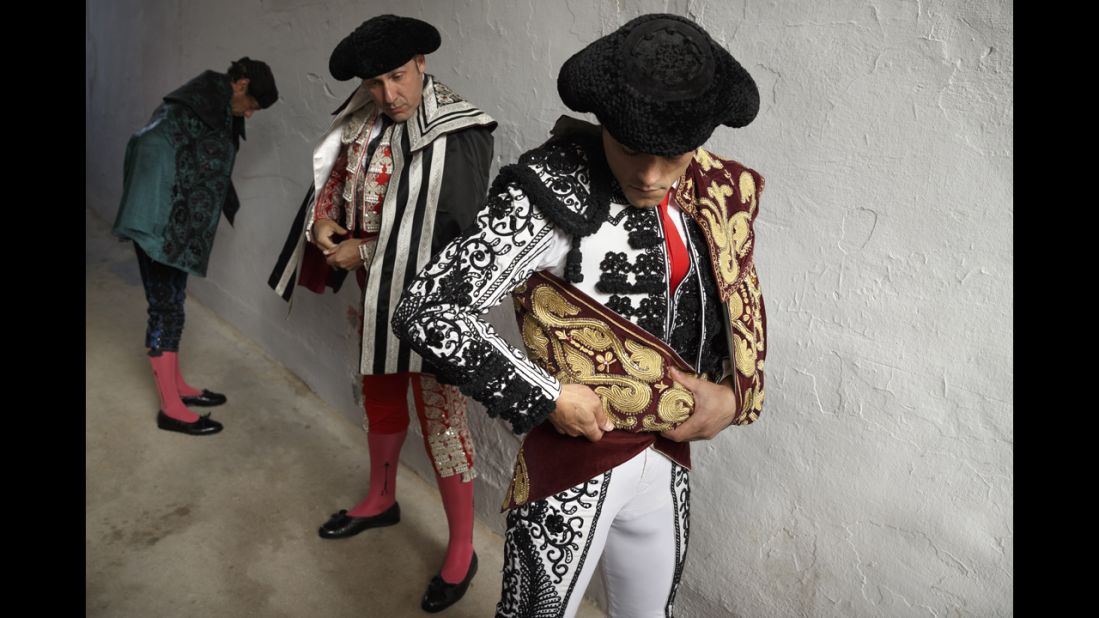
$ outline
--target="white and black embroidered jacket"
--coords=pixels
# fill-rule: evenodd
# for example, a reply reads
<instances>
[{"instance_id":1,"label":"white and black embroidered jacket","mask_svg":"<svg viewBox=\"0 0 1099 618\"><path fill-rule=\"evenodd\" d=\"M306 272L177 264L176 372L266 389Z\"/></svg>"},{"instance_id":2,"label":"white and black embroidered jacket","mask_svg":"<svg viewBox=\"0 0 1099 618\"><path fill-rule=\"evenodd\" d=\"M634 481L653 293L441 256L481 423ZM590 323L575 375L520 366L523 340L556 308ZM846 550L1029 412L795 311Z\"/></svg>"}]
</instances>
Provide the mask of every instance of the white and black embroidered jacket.
<instances>
[{"instance_id":1,"label":"white and black embroidered jacket","mask_svg":"<svg viewBox=\"0 0 1099 618\"><path fill-rule=\"evenodd\" d=\"M394 313L393 331L440 371L440 376L486 406L490 415L508 419L516 433L525 433L543 421L554 408L561 384L500 337L482 316L537 270L546 270L567 279L586 294L668 343L681 357L715 380L721 377L729 355L723 328L722 310L705 241L696 223L677 209L670 211L679 218L690 257L690 271L669 299L669 259L658 209L630 207L607 166L598 133L574 129L521 156L518 163L503 168L491 187L486 205L476 216L475 223L431 260L406 290Z\"/></svg>"}]
</instances>

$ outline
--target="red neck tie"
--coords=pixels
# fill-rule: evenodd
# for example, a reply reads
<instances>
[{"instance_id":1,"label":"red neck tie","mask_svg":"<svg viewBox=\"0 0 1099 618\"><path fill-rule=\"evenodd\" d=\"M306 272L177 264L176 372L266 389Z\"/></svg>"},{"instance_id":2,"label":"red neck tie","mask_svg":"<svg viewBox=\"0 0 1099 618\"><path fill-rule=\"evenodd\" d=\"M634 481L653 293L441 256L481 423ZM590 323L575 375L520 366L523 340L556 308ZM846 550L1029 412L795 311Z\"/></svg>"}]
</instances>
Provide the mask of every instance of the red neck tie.
<instances>
[{"instance_id":1,"label":"red neck tie","mask_svg":"<svg viewBox=\"0 0 1099 618\"><path fill-rule=\"evenodd\" d=\"M669 295L673 295L676 289L689 270L689 259L687 249L668 211L669 200L672 190L670 189L658 207L663 225L665 239L668 250L670 267L669 278L670 286Z\"/></svg>"}]
</instances>

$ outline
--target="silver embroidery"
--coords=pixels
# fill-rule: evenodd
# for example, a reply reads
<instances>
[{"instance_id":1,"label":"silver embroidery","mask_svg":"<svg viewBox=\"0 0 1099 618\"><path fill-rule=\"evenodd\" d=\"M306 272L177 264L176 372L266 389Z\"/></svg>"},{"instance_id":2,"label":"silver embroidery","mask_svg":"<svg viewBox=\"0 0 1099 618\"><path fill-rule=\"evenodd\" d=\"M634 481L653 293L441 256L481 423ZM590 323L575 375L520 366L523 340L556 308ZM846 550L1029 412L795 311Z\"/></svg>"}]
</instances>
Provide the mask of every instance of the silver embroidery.
<instances>
[{"instance_id":1,"label":"silver embroidery","mask_svg":"<svg viewBox=\"0 0 1099 618\"><path fill-rule=\"evenodd\" d=\"M476 472L472 465L474 458L474 448L466 420L466 399L455 386L439 384L431 375L421 374L420 379L424 408L425 433L436 472L443 478L462 473L462 480L467 482L476 477Z\"/></svg>"}]
</instances>

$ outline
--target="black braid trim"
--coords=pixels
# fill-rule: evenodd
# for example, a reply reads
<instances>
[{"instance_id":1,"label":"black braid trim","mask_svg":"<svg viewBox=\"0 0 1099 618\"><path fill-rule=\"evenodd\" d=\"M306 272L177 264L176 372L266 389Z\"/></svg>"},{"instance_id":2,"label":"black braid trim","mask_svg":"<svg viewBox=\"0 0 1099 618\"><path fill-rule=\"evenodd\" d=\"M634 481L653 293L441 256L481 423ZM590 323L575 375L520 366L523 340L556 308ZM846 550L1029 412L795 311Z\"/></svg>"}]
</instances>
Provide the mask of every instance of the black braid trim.
<instances>
[{"instance_id":1,"label":"black braid trim","mask_svg":"<svg viewBox=\"0 0 1099 618\"><path fill-rule=\"evenodd\" d=\"M524 434L543 422L555 408L556 402L548 397L540 390L515 375L515 369L500 351L483 341L476 340L471 342L465 356L470 359L482 359L475 364L465 367L440 364L436 366L440 383L457 385L461 392L484 405L489 416L510 422L514 434Z\"/></svg>"}]
</instances>

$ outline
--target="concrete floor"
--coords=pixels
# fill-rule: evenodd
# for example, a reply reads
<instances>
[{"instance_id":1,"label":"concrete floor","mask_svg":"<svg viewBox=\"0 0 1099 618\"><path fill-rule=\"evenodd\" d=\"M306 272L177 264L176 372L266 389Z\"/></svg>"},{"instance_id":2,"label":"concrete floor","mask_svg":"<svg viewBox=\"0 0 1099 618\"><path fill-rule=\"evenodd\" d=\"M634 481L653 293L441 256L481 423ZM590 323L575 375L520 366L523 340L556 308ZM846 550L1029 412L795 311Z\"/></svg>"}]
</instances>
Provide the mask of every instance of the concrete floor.
<instances>
[{"instance_id":1,"label":"concrete floor","mask_svg":"<svg viewBox=\"0 0 1099 618\"><path fill-rule=\"evenodd\" d=\"M211 410L227 428L219 435L199 438L158 430L154 424L158 401L143 346L145 303L131 246L110 238L107 224L90 213L86 217L86 608L87 616L356 616L423 616L418 603L428 581L441 565L446 543L445 518L436 488L402 465L397 477L403 521L397 526L365 532L351 539L328 541L318 538L316 528L332 513L353 503L365 489L369 470L364 432L321 401L300 381L194 299L187 300L187 328L181 355L185 375L192 384L228 394L228 404ZM478 521L474 537L481 568L465 598L442 615L454 617L492 617L500 589L503 540ZM586 618L604 615L586 601L579 615Z\"/></svg>"}]
</instances>

